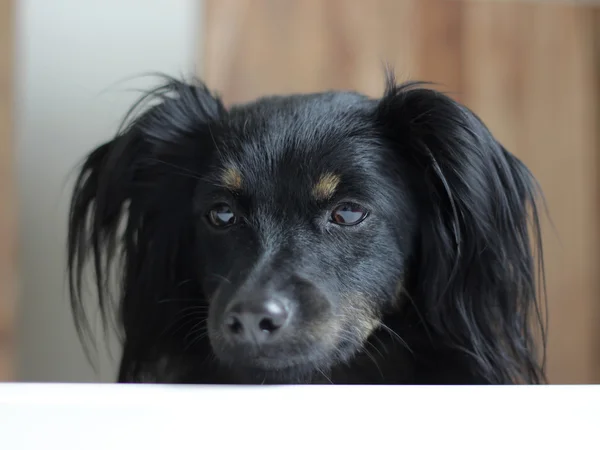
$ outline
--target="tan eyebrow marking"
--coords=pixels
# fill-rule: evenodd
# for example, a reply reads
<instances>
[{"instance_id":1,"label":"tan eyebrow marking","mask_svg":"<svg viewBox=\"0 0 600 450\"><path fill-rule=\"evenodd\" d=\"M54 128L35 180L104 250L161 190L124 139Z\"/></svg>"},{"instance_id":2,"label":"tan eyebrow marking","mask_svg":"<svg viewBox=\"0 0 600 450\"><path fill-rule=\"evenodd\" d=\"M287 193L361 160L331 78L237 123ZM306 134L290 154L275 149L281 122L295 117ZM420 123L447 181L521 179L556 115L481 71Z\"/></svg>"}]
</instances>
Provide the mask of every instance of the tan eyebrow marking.
<instances>
[{"instance_id":1,"label":"tan eyebrow marking","mask_svg":"<svg viewBox=\"0 0 600 450\"><path fill-rule=\"evenodd\" d=\"M339 176L335 174L331 173L324 173L320 178L314 186L312 192L313 197L317 200L326 200L332 197L336 190L341 180Z\"/></svg>"},{"instance_id":2,"label":"tan eyebrow marking","mask_svg":"<svg viewBox=\"0 0 600 450\"><path fill-rule=\"evenodd\" d=\"M221 175L221 180L224 186L229 189L235 191L239 191L242 187L242 175L239 170L233 167L229 167L224 169Z\"/></svg>"}]
</instances>

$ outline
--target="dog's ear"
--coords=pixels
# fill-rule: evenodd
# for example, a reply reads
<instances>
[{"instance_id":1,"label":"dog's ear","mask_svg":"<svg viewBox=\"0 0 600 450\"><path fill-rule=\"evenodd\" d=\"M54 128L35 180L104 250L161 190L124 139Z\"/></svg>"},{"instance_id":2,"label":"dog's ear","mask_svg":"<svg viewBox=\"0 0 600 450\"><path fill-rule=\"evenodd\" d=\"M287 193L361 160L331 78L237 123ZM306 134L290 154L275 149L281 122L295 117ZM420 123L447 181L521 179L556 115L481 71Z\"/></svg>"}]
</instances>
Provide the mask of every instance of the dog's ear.
<instances>
[{"instance_id":1,"label":"dog's ear","mask_svg":"<svg viewBox=\"0 0 600 450\"><path fill-rule=\"evenodd\" d=\"M540 330L543 348L545 346L544 323L540 309L538 283L543 284L543 268L537 202L539 192L535 180L525 166L499 144L479 118L467 108L448 97L419 83L398 85L390 78L384 97L379 101L376 111L377 120L386 138L394 148L401 163L409 165L421 183L419 191L423 213L420 235L411 276L411 293L434 341L445 348L462 351L478 378L494 384L517 383L540 383L544 381L543 365L537 344Z\"/></svg>"},{"instance_id":2,"label":"dog's ear","mask_svg":"<svg viewBox=\"0 0 600 450\"><path fill-rule=\"evenodd\" d=\"M189 286L185 279L193 269L191 245L192 235L191 220L193 190L204 162L214 146L210 126L226 113L222 104L199 82L187 83L168 78L165 84L145 94L130 111L121 130L113 140L99 147L87 156L79 172L72 195L68 225L68 266L72 309L78 331L82 339L90 337L82 295L82 282L87 261L92 260L99 307L106 327L110 314L119 311L119 321L129 346L152 339L160 322L159 300L167 296L182 295L171 290L174 285ZM125 353L141 353L140 349L133 350L125 348ZM147 104L143 112L136 113Z\"/></svg>"}]
</instances>

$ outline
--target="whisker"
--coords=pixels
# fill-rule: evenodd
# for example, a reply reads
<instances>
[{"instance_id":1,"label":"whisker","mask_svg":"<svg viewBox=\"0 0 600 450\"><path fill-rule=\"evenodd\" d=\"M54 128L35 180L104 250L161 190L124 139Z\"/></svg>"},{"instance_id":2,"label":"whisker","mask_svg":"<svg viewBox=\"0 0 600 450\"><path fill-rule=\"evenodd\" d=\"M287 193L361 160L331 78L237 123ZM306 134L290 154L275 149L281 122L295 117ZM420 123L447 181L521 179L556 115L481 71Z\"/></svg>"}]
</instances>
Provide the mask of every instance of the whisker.
<instances>
[{"instance_id":1,"label":"whisker","mask_svg":"<svg viewBox=\"0 0 600 450\"><path fill-rule=\"evenodd\" d=\"M208 305L192 305L180 309L177 313L177 315L180 315L185 312L193 311L202 312L206 313L209 309Z\"/></svg>"},{"instance_id":2,"label":"whisker","mask_svg":"<svg viewBox=\"0 0 600 450\"><path fill-rule=\"evenodd\" d=\"M374 364L380 374L382 379L385 379L384 375L376 359L367 349L363 347L363 350L364 352Z\"/></svg>"},{"instance_id":3,"label":"whisker","mask_svg":"<svg viewBox=\"0 0 600 450\"><path fill-rule=\"evenodd\" d=\"M206 318L193 325L184 338L184 342L186 342L189 338L191 336L204 327L204 326L207 322L208 318Z\"/></svg>"},{"instance_id":4,"label":"whisker","mask_svg":"<svg viewBox=\"0 0 600 450\"><path fill-rule=\"evenodd\" d=\"M219 274L213 273L207 275L208 277L212 277L220 280L225 282L229 284L233 284L232 283L230 280L223 276Z\"/></svg>"},{"instance_id":5,"label":"whisker","mask_svg":"<svg viewBox=\"0 0 600 450\"><path fill-rule=\"evenodd\" d=\"M375 345L371 342L367 340L365 343L366 345L370 345L379 355L383 360L384 356L381 352L377 347L376 345Z\"/></svg>"},{"instance_id":6,"label":"whisker","mask_svg":"<svg viewBox=\"0 0 600 450\"><path fill-rule=\"evenodd\" d=\"M209 124L207 126L215 149L219 149L219 146L218 146L216 141L212 130Z\"/></svg>"},{"instance_id":7,"label":"whisker","mask_svg":"<svg viewBox=\"0 0 600 450\"><path fill-rule=\"evenodd\" d=\"M186 346L183 351L187 351L187 350L195 345L206 336L208 335L208 331L204 331L198 335L190 342Z\"/></svg>"},{"instance_id":8,"label":"whisker","mask_svg":"<svg viewBox=\"0 0 600 450\"><path fill-rule=\"evenodd\" d=\"M379 337L375 334L374 333L372 337L377 340L377 345L382 348L385 353L385 354L389 354L389 350L386 346L384 342L382 341L380 337ZM379 354L383 357L384 357L381 353Z\"/></svg>"},{"instance_id":9,"label":"whisker","mask_svg":"<svg viewBox=\"0 0 600 450\"><path fill-rule=\"evenodd\" d=\"M174 287L178 288L192 281L192 279L187 279L182 281Z\"/></svg>"},{"instance_id":10,"label":"whisker","mask_svg":"<svg viewBox=\"0 0 600 450\"><path fill-rule=\"evenodd\" d=\"M171 334L172 336L175 335L181 330L190 324L190 322L193 322L199 318L203 317L203 315L197 314L191 314L182 319L179 325Z\"/></svg>"},{"instance_id":11,"label":"whisker","mask_svg":"<svg viewBox=\"0 0 600 450\"><path fill-rule=\"evenodd\" d=\"M368 350L364 345L362 348L362 352L371 360L377 369L383 380L385 380L385 377L376 359ZM352 343L353 344L357 344L357 340L352 334L348 334L353 337L355 338L351 339L345 337L342 333L341 337L343 341ZM344 330L339 330L342 331L346 331Z\"/></svg>"},{"instance_id":12,"label":"whisker","mask_svg":"<svg viewBox=\"0 0 600 450\"><path fill-rule=\"evenodd\" d=\"M200 364L200 366L209 365L216 359L214 355L210 352L208 352L208 353L205 357Z\"/></svg>"},{"instance_id":13,"label":"whisker","mask_svg":"<svg viewBox=\"0 0 600 450\"><path fill-rule=\"evenodd\" d=\"M206 308L200 308L195 306L184 308L176 314L174 318L167 324L159 336L163 337L171 328L180 323L179 327L170 334L173 335L177 333L182 328L189 323L190 319L196 319L200 318L205 319L207 312Z\"/></svg>"},{"instance_id":14,"label":"whisker","mask_svg":"<svg viewBox=\"0 0 600 450\"><path fill-rule=\"evenodd\" d=\"M182 175L186 175L194 179L201 180L200 174L197 173L185 168L172 163L167 162L156 158L149 158L145 160L147 161L162 164L168 167L179 170L178 174Z\"/></svg>"},{"instance_id":15,"label":"whisker","mask_svg":"<svg viewBox=\"0 0 600 450\"><path fill-rule=\"evenodd\" d=\"M317 371L332 385L334 384L332 380L326 375L324 371L319 368L317 368Z\"/></svg>"},{"instance_id":16,"label":"whisker","mask_svg":"<svg viewBox=\"0 0 600 450\"><path fill-rule=\"evenodd\" d=\"M405 295L413 307L416 313L424 327L424 329L428 337L431 342L435 342L430 332L427 322L421 313L415 301L407 290L403 287L401 289L402 294Z\"/></svg>"},{"instance_id":17,"label":"whisker","mask_svg":"<svg viewBox=\"0 0 600 450\"><path fill-rule=\"evenodd\" d=\"M404 339L397 333L388 326L383 323L380 323L380 327L387 331L390 335L392 338L396 338L411 354L415 354L414 353L412 349Z\"/></svg>"}]
</instances>

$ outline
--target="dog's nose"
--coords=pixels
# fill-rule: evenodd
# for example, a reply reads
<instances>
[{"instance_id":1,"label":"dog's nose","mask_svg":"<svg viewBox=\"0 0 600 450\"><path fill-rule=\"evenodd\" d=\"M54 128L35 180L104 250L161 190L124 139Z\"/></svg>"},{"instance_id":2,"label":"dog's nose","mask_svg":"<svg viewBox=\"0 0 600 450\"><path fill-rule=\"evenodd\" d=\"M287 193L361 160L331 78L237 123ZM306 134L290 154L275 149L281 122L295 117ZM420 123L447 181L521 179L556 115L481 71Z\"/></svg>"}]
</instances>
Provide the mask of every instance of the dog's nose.
<instances>
[{"instance_id":1,"label":"dog's nose","mask_svg":"<svg viewBox=\"0 0 600 450\"><path fill-rule=\"evenodd\" d=\"M252 301L240 302L232 306L225 316L224 331L232 338L239 341L253 342L259 344L269 341L278 336L281 332L288 324L290 320L290 310L287 303L284 298L275 297L271 297L261 301Z\"/></svg>"}]
</instances>

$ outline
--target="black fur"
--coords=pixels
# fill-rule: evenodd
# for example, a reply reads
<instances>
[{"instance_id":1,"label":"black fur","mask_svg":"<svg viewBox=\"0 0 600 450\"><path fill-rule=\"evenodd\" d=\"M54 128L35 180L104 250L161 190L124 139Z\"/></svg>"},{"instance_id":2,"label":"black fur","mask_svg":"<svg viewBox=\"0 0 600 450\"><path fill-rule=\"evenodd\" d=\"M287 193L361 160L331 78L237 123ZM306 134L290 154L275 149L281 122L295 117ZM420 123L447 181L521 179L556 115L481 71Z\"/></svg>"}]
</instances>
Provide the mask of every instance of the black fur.
<instances>
[{"instance_id":1,"label":"black fur","mask_svg":"<svg viewBox=\"0 0 600 450\"><path fill-rule=\"evenodd\" d=\"M84 269L90 256L93 262L100 306L106 321L118 310L124 348L118 380L124 382L225 383L500 384L544 382L543 357L545 338L537 281L543 280L536 182L521 162L505 150L473 113L450 98L419 83L397 85L391 76L382 99L372 99L348 91L266 98L228 109L199 82L169 80L137 103L118 136L89 154L77 179L70 212L68 250L72 305L79 331L84 336L89 329L81 298ZM274 296L285 299L295 313L282 337L263 346L235 343L224 336L223 320L231 305ZM331 209L346 201L363 206L368 216L356 226L343 226L329 221ZM206 218L215 204L227 203L239 221L227 229L214 229ZM335 174L339 182L332 199L316 198L313 189L323 174ZM232 166L241 174L239 191L223 187L223 173ZM137 115L137 109L153 99L157 101ZM117 296L110 296L113 283L118 284Z\"/></svg>"}]
</instances>

